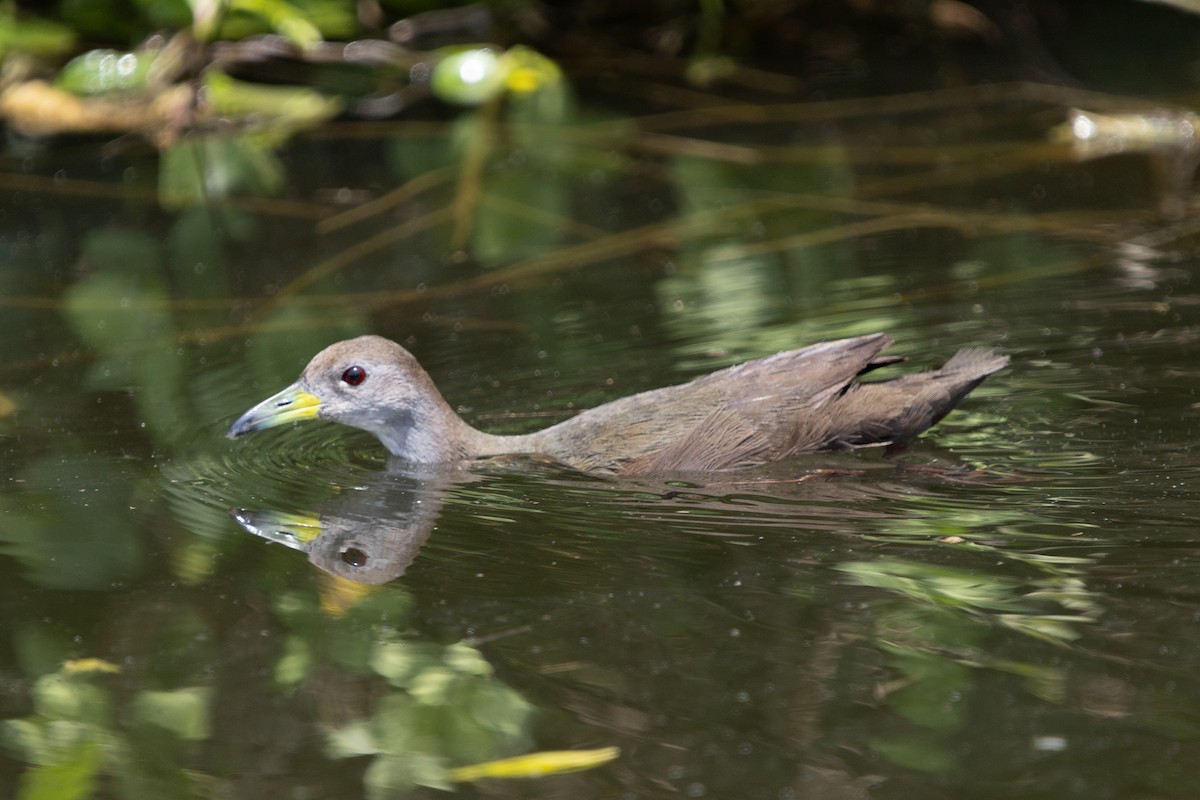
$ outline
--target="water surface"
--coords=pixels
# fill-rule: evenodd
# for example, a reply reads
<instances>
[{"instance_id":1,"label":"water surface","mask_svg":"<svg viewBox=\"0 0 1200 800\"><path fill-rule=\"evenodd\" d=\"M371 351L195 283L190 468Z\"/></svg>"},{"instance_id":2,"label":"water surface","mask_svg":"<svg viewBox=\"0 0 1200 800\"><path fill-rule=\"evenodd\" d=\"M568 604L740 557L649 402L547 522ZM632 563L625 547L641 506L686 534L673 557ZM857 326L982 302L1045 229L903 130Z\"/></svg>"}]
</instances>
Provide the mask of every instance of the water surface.
<instances>
[{"instance_id":1,"label":"water surface","mask_svg":"<svg viewBox=\"0 0 1200 800\"><path fill-rule=\"evenodd\" d=\"M0 353L0 599L7 622L0 656L5 724L0 795L56 781L63 797L433 797L451 767L539 751L620 747L617 760L584 772L451 787L465 796L802 798L1185 797L1200 793L1197 543L1194 527L1200 322L1193 240L1184 223L1162 217L1149 159L1136 154L1082 163L1046 138L1075 99L1068 90L1015 87L778 108L770 123L699 110L625 119L581 99L578 119L491 132L494 158L467 205L455 173L352 219L343 216L437 166L419 161L454 126L337 124L287 148L288 201L231 201L171 211L146 198L156 171L151 154L72 140L9 154L2 177ZM392 464L370 436L322 423L225 440L235 415L292 380L312 354L335 339L371 331L405 343L467 420L492 431L525 431L607 400L813 341L886 329L913 369L938 365L962 345L998 346L1013 362L897 460L873 451L823 456L737 475L625 480L591 478L541 464L488 465L441 477Z\"/></svg>"}]
</instances>

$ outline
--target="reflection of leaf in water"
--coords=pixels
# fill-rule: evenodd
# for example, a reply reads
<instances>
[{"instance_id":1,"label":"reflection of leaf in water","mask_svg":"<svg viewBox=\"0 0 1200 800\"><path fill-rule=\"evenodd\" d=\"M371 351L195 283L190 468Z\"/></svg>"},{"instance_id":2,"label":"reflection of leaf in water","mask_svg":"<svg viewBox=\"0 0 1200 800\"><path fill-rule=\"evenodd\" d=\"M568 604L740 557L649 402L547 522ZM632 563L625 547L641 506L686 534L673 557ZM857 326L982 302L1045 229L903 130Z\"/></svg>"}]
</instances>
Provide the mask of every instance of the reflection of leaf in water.
<instances>
[{"instance_id":1,"label":"reflection of leaf in water","mask_svg":"<svg viewBox=\"0 0 1200 800\"><path fill-rule=\"evenodd\" d=\"M381 586L366 595L340 618L328 618L311 592L287 592L276 598L275 610L290 631L274 674L281 685L318 693L328 693L327 685L371 684L371 703L357 712L336 697L327 698L336 712L324 720L326 753L334 759L374 756L364 778L368 798L400 797L415 786L449 787L448 765L495 757L528 747L528 722L534 710L527 700L495 677L491 665L474 646L463 643L445 645L396 633L405 628L413 599L399 586Z\"/></svg>"},{"instance_id":2,"label":"reflection of leaf in water","mask_svg":"<svg viewBox=\"0 0 1200 800\"><path fill-rule=\"evenodd\" d=\"M947 772L955 766L955 762L943 739L929 732L915 731L901 737L886 739L871 739L870 746L893 763L918 771L934 773Z\"/></svg>"},{"instance_id":3,"label":"reflection of leaf in water","mask_svg":"<svg viewBox=\"0 0 1200 800\"><path fill-rule=\"evenodd\" d=\"M977 571L970 571L894 559L882 559L869 562L855 562L839 565L838 569L849 574L858 583L898 592L908 597L937 605L992 617L1010 627L1045 638L1048 634L1058 641L1068 637L1069 623L1090 622L1101 612L1094 597L1079 579L1069 575L1054 574L1025 582ZM1049 614L1044 610L1047 601L1077 612L1072 615ZM1028 623L1017 625L1011 618L1016 616L1044 620L1046 624Z\"/></svg>"},{"instance_id":4,"label":"reflection of leaf in water","mask_svg":"<svg viewBox=\"0 0 1200 800\"><path fill-rule=\"evenodd\" d=\"M170 691L142 691L137 694L133 702L134 719L139 723L150 725L170 731L183 740L202 741L208 738L210 729L209 714L212 690L206 687L187 687Z\"/></svg>"},{"instance_id":5,"label":"reflection of leaf in water","mask_svg":"<svg viewBox=\"0 0 1200 800\"><path fill-rule=\"evenodd\" d=\"M431 755L414 753L404 753L399 755L385 754L376 758L368 768L364 779L367 789L368 800L382 800L386 798L405 796L396 793L408 790L415 786L423 786L447 790L451 787L446 775L447 770L441 759Z\"/></svg>"},{"instance_id":6,"label":"reflection of leaf in water","mask_svg":"<svg viewBox=\"0 0 1200 800\"><path fill-rule=\"evenodd\" d=\"M1050 574L1028 582L977 572L887 558L872 562L854 562L839 566L854 582L895 592L896 600L873 603L871 641L888 655L888 664L898 674L885 688L888 706L927 733L949 734L963 725L974 685L973 668L985 668L1022 677L1031 693L1047 701L1060 702L1064 695L1065 678L1062 669L993 658L983 639L995 625L1059 645L1079 637L1077 624L1092 621L1100 612L1094 598L1079 579L1069 575ZM889 758L921 770L951 758L950 743L928 738L913 752L906 743L878 741L878 750ZM1080 613L1074 614L1047 613L1050 603ZM941 755L931 761L926 758L940 746Z\"/></svg>"},{"instance_id":7,"label":"reflection of leaf in water","mask_svg":"<svg viewBox=\"0 0 1200 800\"><path fill-rule=\"evenodd\" d=\"M21 476L25 491L19 496L0 498L0 512L5 522L0 528L0 552L19 560L24 567L26 579L42 587L75 590L107 590L138 572L143 554L143 543L134 528L127 524L129 500L137 487L127 465L99 456L76 456L59 451L32 464Z\"/></svg>"},{"instance_id":8,"label":"reflection of leaf in water","mask_svg":"<svg viewBox=\"0 0 1200 800\"><path fill-rule=\"evenodd\" d=\"M278 193L283 184L283 167L269 145L248 138L214 134L182 140L162 152L159 173L159 200L168 209L179 209L239 194L269 196Z\"/></svg>"},{"instance_id":9,"label":"reflection of leaf in water","mask_svg":"<svg viewBox=\"0 0 1200 800\"><path fill-rule=\"evenodd\" d=\"M476 117L468 116L455 121L449 136L444 133L427 134L417 131L393 137L387 151L388 162L393 173L399 178L407 182L424 174L457 164L461 149L461 140L470 136L459 130L465 125L474 128L477 124Z\"/></svg>"},{"instance_id":10,"label":"reflection of leaf in water","mask_svg":"<svg viewBox=\"0 0 1200 800\"><path fill-rule=\"evenodd\" d=\"M965 698L971 689L972 679L969 668L940 654L896 647L888 647L890 665L904 675L904 681L887 695L888 704L903 717L926 729L935 730L957 730L966 721L967 705Z\"/></svg>"},{"instance_id":11,"label":"reflection of leaf in water","mask_svg":"<svg viewBox=\"0 0 1200 800\"><path fill-rule=\"evenodd\" d=\"M38 713L48 718L76 722L105 727L112 724L112 712L107 692L83 677L70 676L64 673L55 673L39 678L34 689L34 702Z\"/></svg>"},{"instance_id":12,"label":"reflection of leaf in water","mask_svg":"<svg viewBox=\"0 0 1200 800\"><path fill-rule=\"evenodd\" d=\"M882 559L868 562L854 562L838 565L838 569L849 574L860 584L895 591L912 598L932 603L969 610L1017 611L1022 608L1022 599L1015 595L1021 584L1014 580L987 574L894 559Z\"/></svg>"},{"instance_id":13,"label":"reflection of leaf in water","mask_svg":"<svg viewBox=\"0 0 1200 800\"><path fill-rule=\"evenodd\" d=\"M20 783L19 796L20 800L84 800L93 796L96 778L101 766L101 746L95 741L85 740L79 742L66 757L52 763L38 765L23 774Z\"/></svg>"},{"instance_id":14,"label":"reflection of leaf in water","mask_svg":"<svg viewBox=\"0 0 1200 800\"><path fill-rule=\"evenodd\" d=\"M447 788L449 782L447 762L484 758L527 745L527 724L533 708L522 696L493 677L491 666L474 647L461 643L445 646L426 641L386 637L375 641L369 667L394 688L375 705L370 719L353 719L330 726L326 740L327 751L336 758L376 755L365 776L369 797L382 797L418 785ZM294 665L302 661L306 670L311 654L291 645L285 658ZM364 642L371 641L369 633L380 629L355 626Z\"/></svg>"},{"instance_id":15,"label":"reflection of leaf in water","mask_svg":"<svg viewBox=\"0 0 1200 800\"><path fill-rule=\"evenodd\" d=\"M569 196L561 176L549 172L542 174L525 169L501 171L488 177L484 202L477 208L472 230L473 251L484 263L503 263L549 250L561 238Z\"/></svg>"},{"instance_id":16,"label":"reflection of leaf in water","mask_svg":"<svg viewBox=\"0 0 1200 800\"><path fill-rule=\"evenodd\" d=\"M181 353L172 345L175 327L168 311L167 294L159 274L160 260L157 244L144 234L110 229L91 235L84 248L96 271L66 290L64 313L79 334L101 356L88 372L88 383L91 389L114 390L136 389L134 400L156 442L165 444L177 441L188 429L178 421L191 410L183 387L185 376Z\"/></svg>"},{"instance_id":17,"label":"reflection of leaf in water","mask_svg":"<svg viewBox=\"0 0 1200 800\"><path fill-rule=\"evenodd\" d=\"M172 691L143 691L136 694L129 705L132 714L124 713L120 698L99 679L110 670L80 669L78 663L97 662L97 658L84 660L38 679L33 688L34 713L24 718L3 721L0 726L4 746L31 766L21 775L19 800L56 800L93 798L98 777L111 776L123 789L121 796L154 797L194 796L186 790L193 776L173 762L174 757L183 757L185 750L171 744L208 739L211 690L205 687L187 687ZM153 767L132 756L131 738L124 731L129 724L134 728L133 737L152 737L157 743Z\"/></svg>"},{"instance_id":18,"label":"reflection of leaf in water","mask_svg":"<svg viewBox=\"0 0 1200 800\"><path fill-rule=\"evenodd\" d=\"M997 614L996 619L1006 626L1021 633L1055 643L1062 643L1075 640L1081 635L1074 626L1080 621L1080 617L1072 616L1057 617L1045 615L1035 616L1020 614Z\"/></svg>"},{"instance_id":19,"label":"reflection of leaf in water","mask_svg":"<svg viewBox=\"0 0 1200 800\"><path fill-rule=\"evenodd\" d=\"M1062 668L1050 667L1024 662L1019 662L1003 659L984 658L982 666L1022 678L1027 688L1036 696L1046 701L1058 704L1064 702L1066 695L1066 673Z\"/></svg>"}]
</instances>

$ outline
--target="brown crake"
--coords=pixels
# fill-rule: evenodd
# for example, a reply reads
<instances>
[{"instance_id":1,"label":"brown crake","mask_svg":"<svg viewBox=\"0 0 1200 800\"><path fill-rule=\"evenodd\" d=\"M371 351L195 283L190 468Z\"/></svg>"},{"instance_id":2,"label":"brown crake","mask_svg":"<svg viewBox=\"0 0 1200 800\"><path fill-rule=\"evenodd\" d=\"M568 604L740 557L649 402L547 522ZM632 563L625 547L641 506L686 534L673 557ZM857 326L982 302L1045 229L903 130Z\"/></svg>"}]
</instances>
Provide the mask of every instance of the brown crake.
<instances>
[{"instance_id":1,"label":"brown crake","mask_svg":"<svg viewBox=\"0 0 1200 800\"><path fill-rule=\"evenodd\" d=\"M939 369L882 380L858 380L865 372L903 360L879 354L893 341L887 334L878 333L817 344L733 366L685 383L625 397L589 410L543 430L523 435L499 436L473 429L452 410L416 359L398 343L373 335L335 343L315 356L296 383L247 411L229 430L229 438L295 420L319 418L336 421L374 433L392 454L416 463L448 463L501 454L538 454L586 472L624 475L709 472L747 467L818 451L877 445L900 448L941 419L987 376L1007 365L1008 358L988 348L963 348Z\"/></svg>"}]
</instances>

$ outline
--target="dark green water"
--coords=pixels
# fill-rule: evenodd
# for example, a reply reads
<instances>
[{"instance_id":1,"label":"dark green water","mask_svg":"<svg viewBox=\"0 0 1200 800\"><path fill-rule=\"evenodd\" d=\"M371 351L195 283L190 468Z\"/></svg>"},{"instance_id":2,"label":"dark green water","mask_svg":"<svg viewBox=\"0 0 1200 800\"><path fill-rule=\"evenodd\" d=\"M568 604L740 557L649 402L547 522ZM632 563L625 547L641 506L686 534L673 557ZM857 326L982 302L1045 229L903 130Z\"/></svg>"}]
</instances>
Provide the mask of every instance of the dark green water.
<instances>
[{"instance_id":1,"label":"dark green water","mask_svg":"<svg viewBox=\"0 0 1200 800\"><path fill-rule=\"evenodd\" d=\"M768 123L726 112L616 120L583 103L577 117L528 127L339 126L295 143L283 155L289 202L226 202L169 211L153 202L156 162L149 153L80 140L11 148L0 179L0 609L0 709L4 722L0 795L39 797L434 797L447 768L536 751L620 747L617 760L586 772L457 787L462 796L797 798L1162 798L1200 795L1200 544L1195 531L1200 320L1194 244L1181 223L1159 218L1151 162L1139 154L1078 163L1045 139L1073 102L1070 93L1012 90L778 109ZM322 423L225 440L232 418L292 380L312 354L335 339L372 331L407 344L466 418L491 431L523 431L602 401L806 343L878 330L890 331L913 368L937 365L962 345L999 346L1013 363L896 461L871 450L780 465L752 474L678 481L594 479L539 465L484 466L451 476L414 475L388 462L370 436ZM463 179L456 170L335 231L321 225L452 159L451 134L486 147L486 170ZM232 510L261 523L263 513L320 515L321 531L266 523L279 546L239 527Z\"/></svg>"}]
</instances>

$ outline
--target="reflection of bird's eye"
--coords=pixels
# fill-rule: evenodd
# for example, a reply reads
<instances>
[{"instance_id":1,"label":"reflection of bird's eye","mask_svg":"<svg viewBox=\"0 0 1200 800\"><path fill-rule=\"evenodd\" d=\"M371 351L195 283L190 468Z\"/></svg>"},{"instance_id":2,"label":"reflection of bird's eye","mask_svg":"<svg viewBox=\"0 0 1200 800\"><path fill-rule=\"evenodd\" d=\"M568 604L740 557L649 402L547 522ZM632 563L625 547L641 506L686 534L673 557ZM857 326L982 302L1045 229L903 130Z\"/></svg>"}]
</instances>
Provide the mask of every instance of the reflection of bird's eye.
<instances>
[{"instance_id":1,"label":"reflection of bird's eye","mask_svg":"<svg viewBox=\"0 0 1200 800\"><path fill-rule=\"evenodd\" d=\"M361 366L351 366L342 374L341 379L343 382L351 386L357 386L364 382L368 374Z\"/></svg>"},{"instance_id":2,"label":"reflection of bird's eye","mask_svg":"<svg viewBox=\"0 0 1200 800\"><path fill-rule=\"evenodd\" d=\"M361 550L356 548L349 548L341 553L341 560L348 565L355 567L361 567L365 566L368 560L367 554Z\"/></svg>"}]
</instances>

